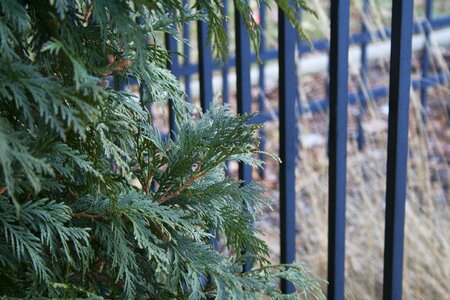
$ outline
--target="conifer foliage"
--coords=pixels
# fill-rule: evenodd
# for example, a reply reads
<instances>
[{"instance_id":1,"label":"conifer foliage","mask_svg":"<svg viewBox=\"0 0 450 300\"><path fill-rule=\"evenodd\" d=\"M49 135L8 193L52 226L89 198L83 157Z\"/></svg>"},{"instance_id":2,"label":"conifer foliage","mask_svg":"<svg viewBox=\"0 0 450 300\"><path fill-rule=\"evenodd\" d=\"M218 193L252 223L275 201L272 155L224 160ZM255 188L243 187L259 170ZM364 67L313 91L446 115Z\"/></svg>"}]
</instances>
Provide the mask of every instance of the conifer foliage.
<instances>
[{"instance_id":1,"label":"conifer foliage","mask_svg":"<svg viewBox=\"0 0 450 300\"><path fill-rule=\"evenodd\" d=\"M297 286L300 293L320 297L319 281L308 273L301 265L275 266L268 264L268 247L254 235L258 231L252 225L267 200L261 187L255 183L244 185L226 176L224 162L228 160L242 161L257 167L262 164L254 155L258 150L258 141L254 133L260 126L249 124L250 115L235 116L225 107L214 108L197 118L192 117L192 107L185 104L180 84L166 68L168 54L161 39L165 34L178 35L173 26L194 20L210 21L209 40L218 59L226 56L223 40L225 33L221 25L224 17L220 1L200 0L194 5L185 7L177 0L1 0L0 8L0 296L23 297L84 297L166 299L251 299L265 297L282 298L277 284L280 278L287 278ZM165 103L170 99L174 103L179 131L171 138L163 137L153 123L147 107L149 103ZM111 75L136 78L146 89L145 97L138 101L129 92L111 89L104 81ZM243 17L256 44L258 40L258 31L246 1L234 0ZM211 244L213 236L225 241L228 255L217 252ZM253 271L242 273L242 266L250 257L253 262ZM279 5L286 10L290 9L288 2L279 0ZM295 13L289 12L290 18L297 27ZM131 183L140 181L140 188ZM302 0L295 4L305 6Z\"/></svg>"}]
</instances>

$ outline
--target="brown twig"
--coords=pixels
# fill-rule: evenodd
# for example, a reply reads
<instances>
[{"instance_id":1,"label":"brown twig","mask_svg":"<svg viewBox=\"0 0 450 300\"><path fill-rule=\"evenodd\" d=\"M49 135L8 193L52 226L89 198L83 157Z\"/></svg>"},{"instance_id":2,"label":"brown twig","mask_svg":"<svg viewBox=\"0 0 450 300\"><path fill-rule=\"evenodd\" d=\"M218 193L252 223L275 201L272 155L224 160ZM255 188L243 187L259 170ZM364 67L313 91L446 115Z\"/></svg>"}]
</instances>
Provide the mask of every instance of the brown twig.
<instances>
[{"instance_id":1,"label":"brown twig","mask_svg":"<svg viewBox=\"0 0 450 300\"><path fill-rule=\"evenodd\" d=\"M93 9L93 4L91 3L87 8L86 14L85 15L83 21L85 24L88 21L90 16L91 16Z\"/></svg>"},{"instance_id":2,"label":"brown twig","mask_svg":"<svg viewBox=\"0 0 450 300\"><path fill-rule=\"evenodd\" d=\"M77 218L82 218L99 219L103 219L105 216L105 214L97 214L97 215L85 213L83 212L79 212L81 213L74 213L73 212L72 217Z\"/></svg>"},{"instance_id":3,"label":"brown twig","mask_svg":"<svg viewBox=\"0 0 450 300\"><path fill-rule=\"evenodd\" d=\"M100 259L94 263L94 268L100 273L102 273L105 265L105 261L104 258L102 258Z\"/></svg>"},{"instance_id":4,"label":"brown twig","mask_svg":"<svg viewBox=\"0 0 450 300\"><path fill-rule=\"evenodd\" d=\"M170 238L164 233L159 225L152 221L152 222L155 226L155 227L158 232L163 238L166 242L169 242L170 240Z\"/></svg>"},{"instance_id":5,"label":"brown twig","mask_svg":"<svg viewBox=\"0 0 450 300\"><path fill-rule=\"evenodd\" d=\"M69 192L72 197L78 198L78 194L70 189L71 188L68 188Z\"/></svg>"},{"instance_id":6,"label":"brown twig","mask_svg":"<svg viewBox=\"0 0 450 300\"><path fill-rule=\"evenodd\" d=\"M112 54L107 54L106 59L107 65L105 70L104 71L100 73L100 75L105 77L112 74L114 70L116 72L121 72L122 70L131 66L132 64L131 60L121 58L117 63L116 61L116 57Z\"/></svg>"},{"instance_id":7,"label":"brown twig","mask_svg":"<svg viewBox=\"0 0 450 300\"><path fill-rule=\"evenodd\" d=\"M200 178L206 174L207 173L206 169L205 171L199 173L193 176L175 192L163 198L158 201L159 204L162 204L168 201L173 198L178 196L194 181ZM196 168L194 172L197 172L201 167L202 163L199 163Z\"/></svg>"},{"instance_id":8,"label":"brown twig","mask_svg":"<svg viewBox=\"0 0 450 300\"><path fill-rule=\"evenodd\" d=\"M82 277L83 276L83 272L77 272L69 276L68 280L71 282L75 282L79 281Z\"/></svg>"},{"instance_id":9,"label":"brown twig","mask_svg":"<svg viewBox=\"0 0 450 300\"><path fill-rule=\"evenodd\" d=\"M144 190L147 196L149 193L149 192L152 176L153 178L153 173L148 170L147 175L146 181L144 185Z\"/></svg>"},{"instance_id":10,"label":"brown twig","mask_svg":"<svg viewBox=\"0 0 450 300\"><path fill-rule=\"evenodd\" d=\"M7 188L5 185L4 187L0 187L0 197L7 189Z\"/></svg>"},{"instance_id":11,"label":"brown twig","mask_svg":"<svg viewBox=\"0 0 450 300\"><path fill-rule=\"evenodd\" d=\"M126 59L120 59L118 64L114 69L114 71L118 71L118 72L123 70L125 68L130 67L132 63L131 62L130 60Z\"/></svg>"}]
</instances>

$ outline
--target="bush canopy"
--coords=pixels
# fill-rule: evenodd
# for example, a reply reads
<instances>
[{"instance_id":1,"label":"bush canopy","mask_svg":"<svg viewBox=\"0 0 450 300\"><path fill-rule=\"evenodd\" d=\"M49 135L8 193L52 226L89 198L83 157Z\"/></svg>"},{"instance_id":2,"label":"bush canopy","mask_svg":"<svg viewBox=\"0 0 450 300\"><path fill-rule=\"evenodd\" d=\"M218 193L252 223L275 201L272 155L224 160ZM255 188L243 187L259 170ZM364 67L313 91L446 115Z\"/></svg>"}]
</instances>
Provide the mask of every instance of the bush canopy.
<instances>
[{"instance_id":1,"label":"bush canopy","mask_svg":"<svg viewBox=\"0 0 450 300\"><path fill-rule=\"evenodd\" d=\"M0 8L0 296L21 297L84 297L166 299L251 299L264 297L283 298L278 286L279 278L286 278L295 284L299 293L321 298L320 281L311 275L300 265L270 265L267 245L255 235L258 231L252 224L268 201L263 188L256 183L243 184L227 176L225 162L235 160L260 168L262 162L257 159L258 140L254 132L261 126L249 124L250 115L233 115L227 107L215 107L194 119L195 106L185 103L181 85L166 67L168 56L163 39L166 33L180 40L176 27L191 21L209 21L208 39L217 58L222 59L227 55L223 22L225 17L220 1L200 0L191 6L183 6L179 0L92 0L67 0L33 1L1 0ZM164 137L153 123L148 105L166 104L169 99L173 102L178 129L173 137ZM118 91L108 86L107 80L110 75L123 78L134 77L145 89L138 101L130 91ZM257 46L259 30L251 15L247 1L235 0L234 5L245 21L253 41ZM297 28L296 11L285 1L279 0L278 4ZM219 253L210 242L214 238L224 241L228 254ZM244 273L242 266L250 259L253 269ZM304 1L295 1L295 6L304 6Z\"/></svg>"}]
</instances>

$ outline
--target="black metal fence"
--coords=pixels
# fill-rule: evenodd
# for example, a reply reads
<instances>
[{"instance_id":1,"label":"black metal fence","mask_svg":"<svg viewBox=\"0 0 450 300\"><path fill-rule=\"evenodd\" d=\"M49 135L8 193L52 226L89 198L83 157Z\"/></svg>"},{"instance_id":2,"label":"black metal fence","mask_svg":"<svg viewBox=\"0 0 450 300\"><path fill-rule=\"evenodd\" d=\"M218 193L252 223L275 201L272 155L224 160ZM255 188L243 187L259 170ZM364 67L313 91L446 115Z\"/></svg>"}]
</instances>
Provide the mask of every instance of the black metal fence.
<instances>
[{"instance_id":1,"label":"black metal fence","mask_svg":"<svg viewBox=\"0 0 450 300\"><path fill-rule=\"evenodd\" d=\"M424 116L426 116L427 89L450 80L449 72L429 74L429 42L431 30L450 26L450 16L434 18L432 14L433 0L425 0L425 18L413 23L413 0L393 0L392 15L392 28L371 32L363 22L360 33L349 34L349 0L332 0L330 10L330 40L316 40L312 42L313 48L298 39L298 34L291 26L282 12L278 12L278 48L267 48L264 34L261 41L258 85L263 88L265 84L265 64L271 60L278 60L279 72L279 110L280 156L282 160L279 179L280 197L281 264L295 261L295 187L296 183L295 172L298 147L297 113L314 113L329 109L329 139L328 143L329 173L328 298L333 299L344 299L345 247L347 108L349 104L361 104L384 97L389 97L388 157L387 162L384 279L384 299L400 299L402 295L402 275L408 141L409 92L411 87L420 90ZM252 99L250 74L252 64L256 63L257 57L251 48L249 36L239 14L235 13L234 25L236 54L221 65L212 59L211 51L206 42L208 23L197 23L197 53L186 45L177 50L177 42L171 37L167 37L166 44L171 54L170 70L184 82L186 94L190 97L193 77L198 76L200 104L204 108L209 108L214 97L212 80L214 72L220 71L222 75L222 99L225 104L230 98L228 77L231 69L235 68L236 78L236 97L238 113L251 112ZM329 71L328 98L312 100L305 108L299 100L296 59L313 50L329 53ZM372 41L382 38L391 38L390 79L389 86L369 87L367 81L368 64L367 47ZM359 45L361 52L361 86L357 92L348 93L348 49L351 44ZM411 81L411 52L412 34L423 32L426 40L421 61L422 75L420 79ZM258 99L260 113L254 122L263 122L271 119L271 115L265 111L261 95ZM252 177L252 169L242 164L239 168L239 177L247 183ZM365 147L363 128L359 120L357 141L360 149ZM263 4L259 9L261 28L265 26L266 9ZM184 39L191 40L190 24L185 24L182 30ZM282 282L282 290L287 293L294 291L290 282ZM368 0L364 0L364 14L369 18ZM185 56L181 62L177 52L182 52ZM228 10L229 1L224 1L224 10ZM192 62L193 55L198 55L198 61ZM174 126L173 115L169 125ZM261 147L265 147L263 137Z\"/></svg>"}]
</instances>

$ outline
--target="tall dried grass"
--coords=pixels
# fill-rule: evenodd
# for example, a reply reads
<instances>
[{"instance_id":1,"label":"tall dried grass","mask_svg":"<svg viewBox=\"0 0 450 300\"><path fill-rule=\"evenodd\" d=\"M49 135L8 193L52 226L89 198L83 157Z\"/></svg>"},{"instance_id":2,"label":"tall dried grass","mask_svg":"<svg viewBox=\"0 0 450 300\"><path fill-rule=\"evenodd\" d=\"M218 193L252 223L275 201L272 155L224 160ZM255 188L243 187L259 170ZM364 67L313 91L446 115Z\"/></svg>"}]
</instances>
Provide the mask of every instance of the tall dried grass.
<instances>
[{"instance_id":1,"label":"tall dried grass","mask_svg":"<svg viewBox=\"0 0 450 300\"><path fill-rule=\"evenodd\" d=\"M430 130L417 132L415 124L420 124L420 114L415 113L418 107L417 97L413 97L409 143L410 151L408 167L408 186L406 212L404 275L404 299L445 299L450 293L450 271L449 267L450 257L449 245L450 237L450 223L448 203L448 178L443 178L448 170L448 164L443 157L435 154L432 148L443 141L434 141L434 135ZM367 147L364 152L353 151L356 147L354 141L350 141L347 174L348 186L347 190L346 267L346 294L349 299L381 299L383 266L386 151L386 127L380 126L379 130L370 133ZM327 160L324 147L317 147L303 150L300 155L298 171L297 202L298 235L297 236L298 258L302 260L320 276L326 279L327 247ZM375 120L385 121L385 116L369 115L365 124L376 126ZM302 130L307 130L308 126L304 125Z\"/></svg>"},{"instance_id":2,"label":"tall dried grass","mask_svg":"<svg viewBox=\"0 0 450 300\"><path fill-rule=\"evenodd\" d=\"M430 89L426 122L421 117L422 109L418 92L411 92L407 199L406 210L403 294L405 299L448 299L450 292L450 213L449 205L450 173L450 131L448 113L450 102L449 83ZM356 143L356 117L359 113L359 107L349 107L349 134L347 172L346 276L346 299L380 299L382 294L384 238L387 130L387 98L377 102L370 102L364 115L363 126L365 130L367 144L364 151L358 151ZM302 261L314 272L323 278L327 277L328 217L328 159L326 153L326 141L328 121L328 113L317 115L303 115L298 119L302 138L315 137L316 143L302 146L299 152L297 172L297 258ZM260 225L265 234L276 262L279 255L277 217L276 209ZM325 80L324 75L300 78L301 94L306 103L309 96L317 97L317 78ZM446 50L434 45L431 54L432 67L430 71L448 71L448 66L443 54ZM371 70L378 74L371 74L373 83L388 82L388 60L373 63ZM366 22L372 30L383 26L382 17L383 11L378 11L375 1L371 2L372 17ZM267 125L269 137L268 146L277 149L277 123ZM358 70L351 70L351 87L358 87L361 80L358 76ZM419 56L415 56L414 78L420 77ZM276 172L277 166L268 164L268 173ZM316 9L321 10L320 2L316 1ZM267 101L268 106L275 102ZM321 16L327 16L322 10Z\"/></svg>"}]
</instances>

